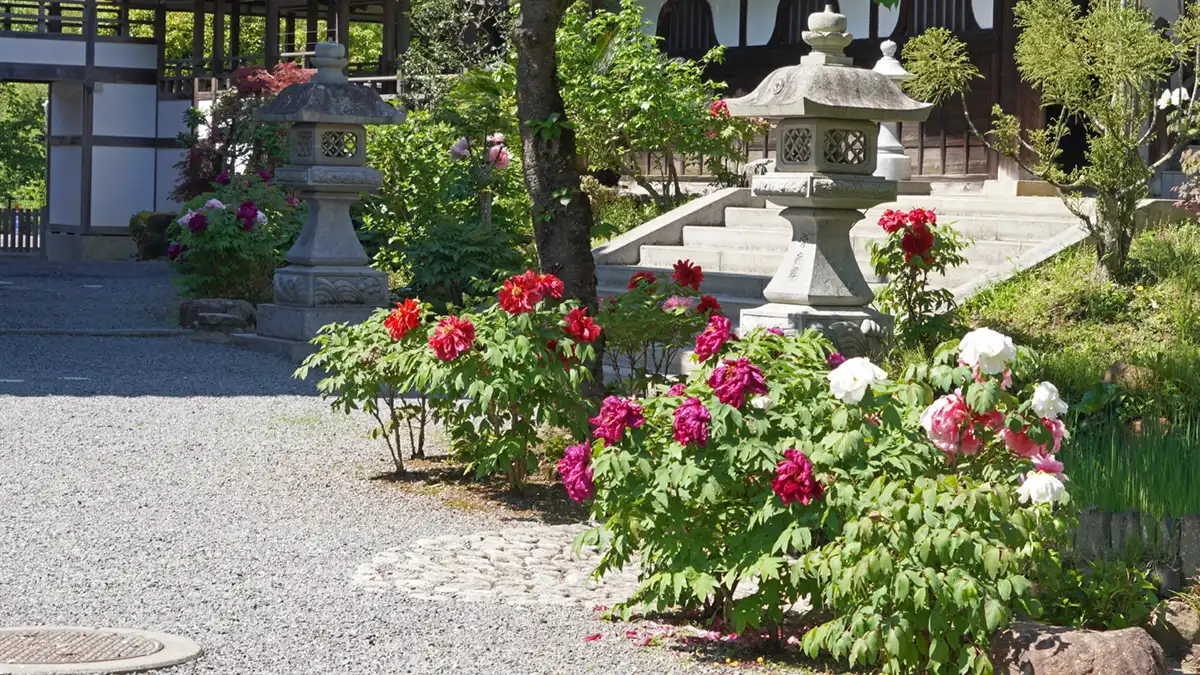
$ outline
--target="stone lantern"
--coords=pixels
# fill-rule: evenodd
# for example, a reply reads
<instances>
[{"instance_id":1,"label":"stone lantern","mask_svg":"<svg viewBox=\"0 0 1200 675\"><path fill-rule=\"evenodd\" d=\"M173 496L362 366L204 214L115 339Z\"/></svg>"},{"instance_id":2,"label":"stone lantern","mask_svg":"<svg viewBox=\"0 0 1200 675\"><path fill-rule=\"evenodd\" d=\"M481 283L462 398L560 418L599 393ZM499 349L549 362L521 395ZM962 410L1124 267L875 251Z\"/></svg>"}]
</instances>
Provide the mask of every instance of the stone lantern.
<instances>
[{"instance_id":1,"label":"stone lantern","mask_svg":"<svg viewBox=\"0 0 1200 675\"><path fill-rule=\"evenodd\" d=\"M352 226L349 210L362 192L375 190L383 181L380 172L365 165L366 143L365 124L395 124L403 121L403 113L382 100L374 90L349 82L343 71L347 64L345 46L335 43L319 43L312 61L317 71L308 83L290 85L255 113L263 121L292 123L288 135L290 163L276 170L275 179L279 184L296 189L308 207L307 218L296 242L286 255L289 265L276 271L274 278L274 303L258 307L256 342L299 360L314 349L307 343L323 325L336 322L361 322L390 299L387 274L373 270Z\"/></svg>"},{"instance_id":2,"label":"stone lantern","mask_svg":"<svg viewBox=\"0 0 1200 675\"><path fill-rule=\"evenodd\" d=\"M927 183L915 185L910 184L912 177L912 164L899 137L899 124L895 122L882 122L878 138L877 165L874 175L901 183L898 190L902 194L929 194L929 187ZM886 40L881 43L882 56L872 70L887 77L898 85L912 76L895 57L897 45L894 41Z\"/></svg>"},{"instance_id":3,"label":"stone lantern","mask_svg":"<svg viewBox=\"0 0 1200 675\"><path fill-rule=\"evenodd\" d=\"M876 175L879 122L924 122L932 106L908 98L887 75L855 67L842 50L854 39L846 30L846 18L827 5L824 11L812 14L802 39L813 48L797 65L774 70L750 95L727 100L729 112L735 116L777 120L776 163L773 171L753 177L752 193L784 207L781 215L792 224L792 240L782 263L763 293L769 304L741 311L741 329L759 326L798 331L815 327L836 334L839 326L861 326L867 318L887 327L891 319L867 307L875 297L860 269L849 236L850 229L864 217L862 211L897 198L897 182Z\"/></svg>"}]
</instances>

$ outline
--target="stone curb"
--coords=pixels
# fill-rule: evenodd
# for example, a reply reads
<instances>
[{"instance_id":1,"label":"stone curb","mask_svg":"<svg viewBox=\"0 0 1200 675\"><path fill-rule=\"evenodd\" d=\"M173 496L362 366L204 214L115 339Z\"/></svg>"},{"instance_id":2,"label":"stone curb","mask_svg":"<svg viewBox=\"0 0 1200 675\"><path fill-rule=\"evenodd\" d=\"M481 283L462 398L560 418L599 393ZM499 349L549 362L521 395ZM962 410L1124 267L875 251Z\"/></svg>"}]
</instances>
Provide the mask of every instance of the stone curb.
<instances>
[{"instance_id":1,"label":"stone curb","mask_svg":"<svg viewBox=\"0 0 1200 675\"><path fill-rule=\"evenodd\" d=\"M186 336L195 332L187 329L173 328L132 328L128 329L0 329L0 335L68 336L77 337L119 337L142 338L165 338Z\"/></svg>"},{"instance_id":2,"label":"stone curb","mask_svg":"<svg viewBox=\"0 0 1200 675\"><path fill-rule=\"evenodd\" d=\"M204 652L199 644L185 637L153 631L123 628L57 626L28 626L26 627L0 628L0 633L63 630L127 634L159 642L164 647L155 653L135 658L68 664L0 664L0 675L81 675L89 673L127 673L164 668L197 659Z\"/></svg>"}]
</instances>

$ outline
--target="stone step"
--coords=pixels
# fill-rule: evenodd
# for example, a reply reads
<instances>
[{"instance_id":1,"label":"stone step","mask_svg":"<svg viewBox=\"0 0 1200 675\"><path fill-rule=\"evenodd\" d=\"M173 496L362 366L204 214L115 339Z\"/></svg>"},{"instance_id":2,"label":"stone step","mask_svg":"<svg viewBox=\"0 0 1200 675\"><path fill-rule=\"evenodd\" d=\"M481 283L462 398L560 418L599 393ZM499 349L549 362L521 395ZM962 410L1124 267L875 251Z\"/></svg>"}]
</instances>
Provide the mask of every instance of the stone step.
<instances>
[{"instance_id":1,"label":"stone step","mask_svg":"<svg viewBox=\"0 0 1200 675\"><path fill-rule=\"evenodd\" d=\"M762 291L770 280L770 275L745 275L720 273L709 268L704 268L705 278L701 288L702 292L715 296L720 302L724 298L747 298L756 299L762 297ZM658 268L648 265L629 266L625 265L597 265L597 279L599 289L608 289L610 293L617 292L624 292L627 288L630 277L638 270L654 271L659 278L669 279L672 272L671 266ZM678 259L672 259L672 264ZM771 274L776 270L772 269Z\"/></svg>"},{"instance_id":2,"label":"stone step","mask_svg":"<svg viewBox=\"0 0 1200 675\"><path fill-rule=\"evenodd\" d=\"M723 249L693 246L643 245L640 250L640 264L647 267L670 269L675 262L681 259L687 259L700 266L707 271L770 276L777 270L782 261L783 253Z\"/></svg>"},{"instance_id":3,"label":"stone step","mask_svg":"<svg viewBox=\"0 0 1200 675\"><path fill-rule=\"evenodd\" d=\"M1032 241L1042 241L1056 236L1078 222L1074 217L1042 217L992 212L986 215L939 216L942 223L952 223L959 232L977 241L1003 240ZM728 207L726 211L725 226L732 230L754 229L761 230L790 230L790 225L779 213L779 209L766 208ZM851 232L858 234L873 234L879 232L878 220L883 210L870 210Z\"/></svg>"},{"instance_id":4,"label":"stone step","mask_svg":"<svg viewBox=\"0 0 1200 675\"><path fill-rule=\"evenodd\" d=\"M790 232L777 229L732 229L720 227L684 226L682 235L683 246L741 252L785 253L790 242ZM980 240L968 249L966 256L971 263L994 266L1016 257L1038 243L1031 241L996 241ZM869 259L869 244L884 242L884 232L876 229L868 234L855 234L852 230L851 243L857 255Z\"/></svg>"}]
</instances>

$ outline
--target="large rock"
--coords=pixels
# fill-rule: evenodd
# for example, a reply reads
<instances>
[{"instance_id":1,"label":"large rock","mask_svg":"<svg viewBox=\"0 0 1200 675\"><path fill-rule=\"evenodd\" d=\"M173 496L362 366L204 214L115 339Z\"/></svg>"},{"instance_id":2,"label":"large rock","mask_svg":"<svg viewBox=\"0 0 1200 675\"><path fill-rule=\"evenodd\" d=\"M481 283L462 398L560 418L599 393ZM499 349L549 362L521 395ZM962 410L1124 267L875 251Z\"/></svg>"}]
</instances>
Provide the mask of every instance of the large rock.
<instances>
[{"instance_id":1,"label":"large rock","mask_svg":"<svg viewBox=\"0 0 1200 675\"><path fill-rule=\"evenodd\" d=\"M1018 623L999 634L992 641L991 655L996 675L1166 675L1166 666L1163 649L1144 629L1136 628L1105 632L1080 630L1029 623Z\"/></svg>"},{"instance_id":2,"label":"large rock","mask_svg":"<svg viewBox=\"0 0 1200 675\"><path fill-rule=\"evenodd\" d=\"M215 299L187 299L181 304L179 314L179 326L190 329L227 332L251 330L255 324L256 310L254 305L243 300L213 298Z\"/></svg>"},{"instance_id":3,"label":"large rock","mask_svg":"<svg viewBox=\"0 0 1200 675\"><path fill-rule=\"evenodd\" d=\"M1172 600L1167 603L1164 615L1148 628L1149 632L1163 648L1167 656L1179 658L1188 655L1192 650L1194 644L1200 641L1200 614L1186 603L1180 600Z\"/></svg>"}]
</instances>

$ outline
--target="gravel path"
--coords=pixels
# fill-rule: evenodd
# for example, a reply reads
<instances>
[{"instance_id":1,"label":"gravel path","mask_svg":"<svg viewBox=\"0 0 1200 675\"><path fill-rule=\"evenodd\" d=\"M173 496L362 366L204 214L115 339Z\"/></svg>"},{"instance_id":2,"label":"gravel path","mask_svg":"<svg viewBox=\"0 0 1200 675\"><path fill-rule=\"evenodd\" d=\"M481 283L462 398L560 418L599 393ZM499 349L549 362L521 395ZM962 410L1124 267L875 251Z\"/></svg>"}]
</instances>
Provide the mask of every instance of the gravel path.
<instances>
[{"instance_id":1,"label":"gravel path","mask_svg":"<svg viewBox=\"0 0 1200 675\"><path fill-rule=\"evenodd\" d=\"M637 647L621 636L627 626L601 622L585 607L424 600L402 593L381 593L354 582L355 571L389 549L413 548L418 540L538 524L506 521L497 513L455 511L389 482L368 479L388 468L382 448L365 437L365 420L334 415L304 384L290 379L291 365L269 356L181 339L128 339L0 335L0 625L63 624L138 627L186 635L200 642L207 653L197 662L158 673L242 675L425 673L683 673L714 669L665 650Z\"/></svg>"},{"instance_id":2,"label":"gravel path","mask_svg":"<svg viewBox=\"0 0 1200 675\"><path fill-rule=\"evenodd\" d=\"M25 329L132 329L169 328L176 325L179 305L178 288L173 281L169 263L157 261L145 262L91 262L66 265L34 261L0 260L0 330Z\"/></svg>"}]
</instances>

